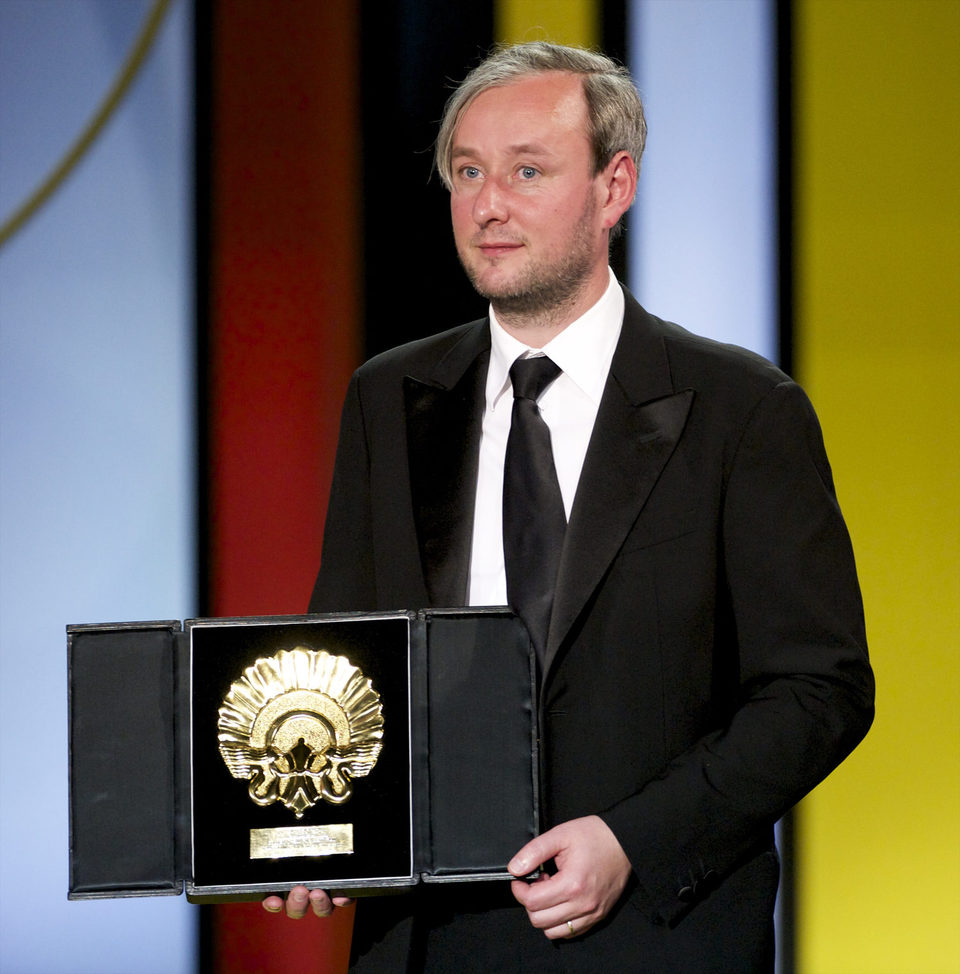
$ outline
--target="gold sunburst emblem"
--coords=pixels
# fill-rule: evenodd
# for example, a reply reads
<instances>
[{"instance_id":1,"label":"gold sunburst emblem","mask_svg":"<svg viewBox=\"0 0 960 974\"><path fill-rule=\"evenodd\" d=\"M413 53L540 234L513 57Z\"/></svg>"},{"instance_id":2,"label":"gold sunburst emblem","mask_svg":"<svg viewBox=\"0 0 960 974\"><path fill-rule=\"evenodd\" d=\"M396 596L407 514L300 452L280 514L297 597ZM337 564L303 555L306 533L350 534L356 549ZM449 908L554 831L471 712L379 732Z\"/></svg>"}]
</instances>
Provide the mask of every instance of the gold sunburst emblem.
<instances>
[{"instance_id":1,"label":"gold sunburst emblem","mask_svg":"<svg viewBox=\"0 0 960 974\"><path fill-rule=\"evenodd\" d=\"M249 781L249 797L260 806L280 800L299 817L321 799L338 806L350 799L353 790L352 779L367 776L376 763L382 747L383 721L381 700L368 678L346 657L300 647L256 660L231 687L219 710L219 751L233 777Z\"/></svg>"}]
</instances>

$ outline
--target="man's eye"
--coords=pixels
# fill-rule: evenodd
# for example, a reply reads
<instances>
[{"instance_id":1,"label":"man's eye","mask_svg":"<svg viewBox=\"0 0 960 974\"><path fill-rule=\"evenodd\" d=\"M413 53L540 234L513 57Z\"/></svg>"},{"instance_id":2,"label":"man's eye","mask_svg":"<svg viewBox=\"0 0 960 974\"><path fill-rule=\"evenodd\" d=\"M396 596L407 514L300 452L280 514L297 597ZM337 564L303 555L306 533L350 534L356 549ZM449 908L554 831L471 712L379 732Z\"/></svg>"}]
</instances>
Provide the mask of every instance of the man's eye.
<instances>
[{"instance_id":1,"label":"man's eye","mask_svg":"<svg viewBox=\"0 0 960 974\"><path fill-rule=\"evenodd\" d=\"M471 180L478 178L480 174L478 167L466 166L460 169L461 176L466 179Z\"/></svg>"},{"instance_id":2,"label":"man's eye","mask_svg":"<svg viewBox=\"0 0 960 974\"><path fill-rule=\"evenodd\" d=\"M529 180L533 179L538 175L538 171L533 167L525 166L520 168L519 175L522 180Z\"/></svg>"}]
</instances>

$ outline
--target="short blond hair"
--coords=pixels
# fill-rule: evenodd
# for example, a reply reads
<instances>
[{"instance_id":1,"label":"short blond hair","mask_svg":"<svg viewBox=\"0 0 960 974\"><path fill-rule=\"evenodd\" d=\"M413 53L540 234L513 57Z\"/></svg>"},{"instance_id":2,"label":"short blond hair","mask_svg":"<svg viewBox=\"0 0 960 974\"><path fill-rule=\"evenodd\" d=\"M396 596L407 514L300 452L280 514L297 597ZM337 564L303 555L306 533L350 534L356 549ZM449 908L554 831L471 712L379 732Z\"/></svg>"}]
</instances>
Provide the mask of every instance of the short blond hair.
<instances>
[{"instance_id":1,"label":"short blond hair","mask_svg":"<svg viewBox=\"0 0 960 974\"><path fill-rule=\"evenodd\" d=\"M476 97L488 89L507 85L524 77L552 71L563 71L581 76L588 115L595 174L599 174L619 151L627 151L639 172L647 131L642 101L626 68L605 55L592 51L538 41L497 48L472 70L449 98L445 107L435 148L435 166L442 181L448 189L452 188L452 145L456 128L463 114Z\"/></svg>"}]
</instances>

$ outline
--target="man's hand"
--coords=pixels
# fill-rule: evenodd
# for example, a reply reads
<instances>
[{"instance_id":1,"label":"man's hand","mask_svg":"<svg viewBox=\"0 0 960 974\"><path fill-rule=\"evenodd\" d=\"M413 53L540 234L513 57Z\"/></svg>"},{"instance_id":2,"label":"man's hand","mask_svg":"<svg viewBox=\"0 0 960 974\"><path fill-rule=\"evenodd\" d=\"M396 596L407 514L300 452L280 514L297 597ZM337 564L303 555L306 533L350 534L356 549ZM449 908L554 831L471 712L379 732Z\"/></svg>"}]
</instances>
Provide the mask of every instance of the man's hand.
<instances>
[{"instance_id":1,"label":"man's hand","mask_svg":"<svg viewBox=\"0 0 960 974\"><path fill-rule=\"evenodd\" d=\"M327 892L319 889L310 890L301 885L293 888L287 896L286 901L279 895L268 896L262 902L263 908L270 913L280 913L284 908L288 917L292 919L301 919L306 915L308 908L312 908L314 914L320 917L329 917L335 908L347 906L354 902L352 898L338 896L330 897Z\"/></svg>"},{"instance_id":2,"label":"man's hand","mask_svg":"<svg viewBox=\"0 0 960 974\"><path fill-rule=\"evenodd\" d=\"M588 816L563 823L535 838L520 850L507 866L514 876L525 876L553 857L558 871L552 876L543 875L534 884L515 880L512 884L513 895L526 910L531 923L550 939L568 938L582 934L603 919L621 896L631 871L631 865L613 832L598 816Z\"/></svg>"}]
</instances>

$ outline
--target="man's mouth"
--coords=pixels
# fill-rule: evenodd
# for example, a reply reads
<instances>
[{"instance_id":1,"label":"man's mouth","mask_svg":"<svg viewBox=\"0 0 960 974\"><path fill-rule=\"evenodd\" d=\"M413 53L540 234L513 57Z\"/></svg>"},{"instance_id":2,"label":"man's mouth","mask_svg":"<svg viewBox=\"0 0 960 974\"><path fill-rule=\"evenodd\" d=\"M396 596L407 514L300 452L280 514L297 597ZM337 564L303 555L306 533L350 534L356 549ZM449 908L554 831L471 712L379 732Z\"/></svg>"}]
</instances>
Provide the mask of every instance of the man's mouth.
<instances>
[{"instance_id":1,"label":"man's mouth","mask_svg":"<svg viewBox=\"0 0 960 974\"><path fill-rule=\"evenodd\" d=\"M485 257L494 258L506 256L522 248L523 244L518 242L500 241L490 241L478 244L478 248Z\"/></svg>"}]
</instances>

